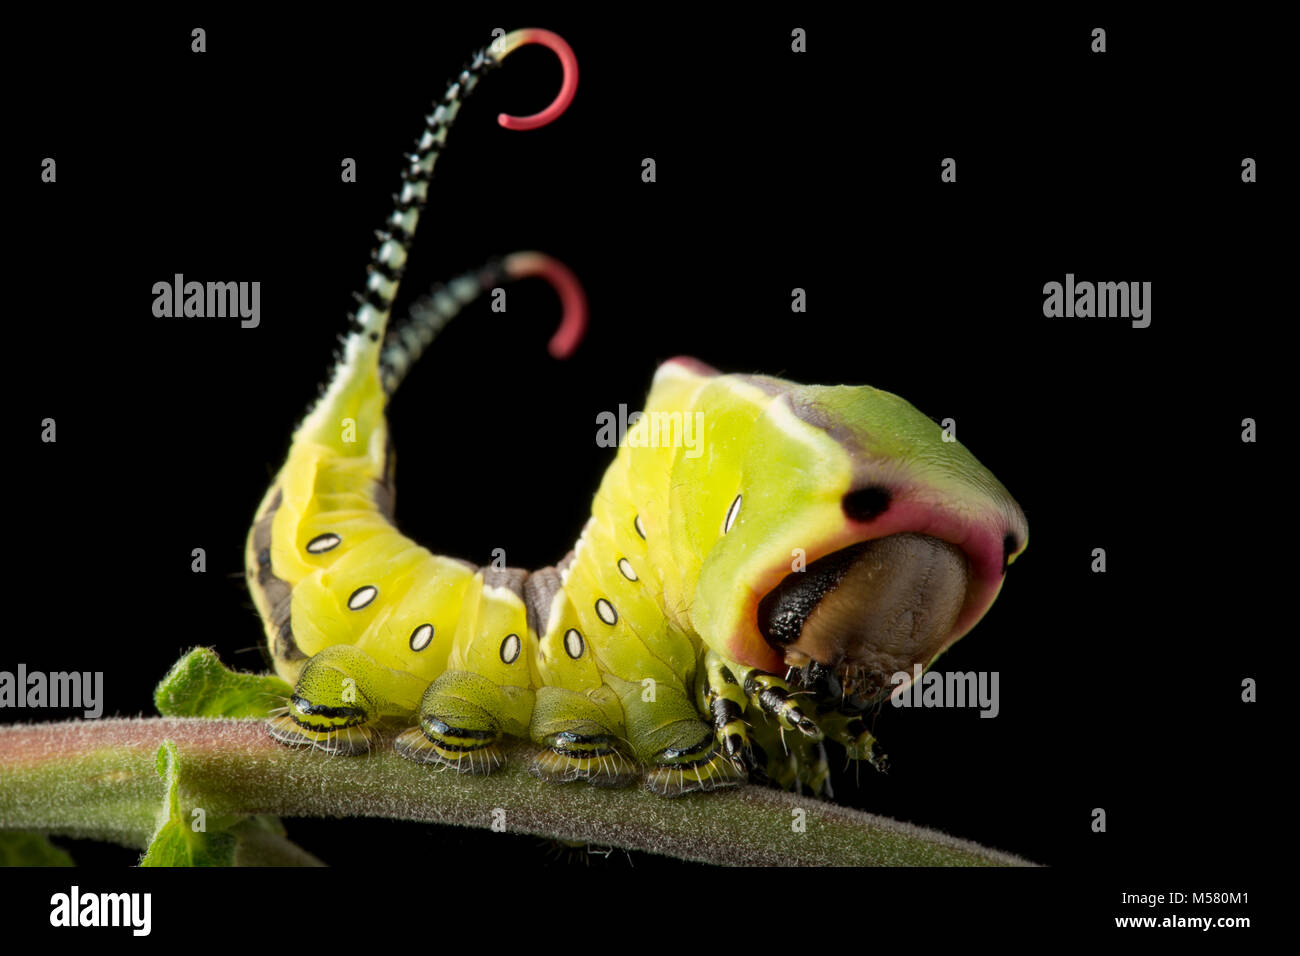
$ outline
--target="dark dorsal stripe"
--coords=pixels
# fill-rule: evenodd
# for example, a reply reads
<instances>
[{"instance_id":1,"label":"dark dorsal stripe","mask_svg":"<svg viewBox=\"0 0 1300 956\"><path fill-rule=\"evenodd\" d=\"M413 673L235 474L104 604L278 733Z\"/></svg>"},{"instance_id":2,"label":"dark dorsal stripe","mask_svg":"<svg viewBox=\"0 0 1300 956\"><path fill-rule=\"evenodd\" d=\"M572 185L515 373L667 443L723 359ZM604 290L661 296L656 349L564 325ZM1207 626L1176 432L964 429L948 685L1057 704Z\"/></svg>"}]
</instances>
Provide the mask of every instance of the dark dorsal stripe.
<instances>
[{"instance_id":1,"label":"dark dorsal stripe","mask_svg":"<svg viewBox=\"0 0 1300 956\"><path fill-rule=\"evenodd\" d=\"M524 583L524 597L529 627L539 635L544 635L553 600L561 587L559 571L554 567L546 567L534 572L528 576Z\"/></svg>"},{"instance_id":2,"label":"dark dorsal stripe","mask_svg":"<svg viewBox=\"0 0 1300 956\"><path fill-rule=\"evenodd\" d=\"M294 639L291 624L291 586L274 575L269 558L273 519L283 500L282 491L277 487L266 511L255 523L252 532L252 546L254 554L258 557L258 566L255 577L249 581L249 588L258 588L270 612L269 617L270 629L274 635L274 655L277 659L291 661L307 659ZM261 554L266 554L268 559L264 564L260 559Z\"/></svg>"}]
</instances>

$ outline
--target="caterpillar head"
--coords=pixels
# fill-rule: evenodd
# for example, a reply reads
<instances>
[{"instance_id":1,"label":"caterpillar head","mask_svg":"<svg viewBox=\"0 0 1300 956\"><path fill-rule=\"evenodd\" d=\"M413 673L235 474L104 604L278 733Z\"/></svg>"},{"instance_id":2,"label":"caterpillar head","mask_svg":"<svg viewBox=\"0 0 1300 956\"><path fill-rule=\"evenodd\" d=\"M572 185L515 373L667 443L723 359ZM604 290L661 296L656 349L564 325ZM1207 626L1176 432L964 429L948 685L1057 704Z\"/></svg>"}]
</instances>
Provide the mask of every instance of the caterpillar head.
<instances>
[{"instance_id":1,"label":"caterpillar head","mask_svg":"<svg viewBox=\"0 0 1300 956\"><path fill-rule=\"evenodd\" d=\"M1000 482L938 424L896 395L868 387L808 387L769 377L719 374L694 361L677 359L660 368L653 394L705 412L703 452L693 464L679 456L669 503L684 514L673 530L702 556L690 600L692 626L710 645L733 659L774 672L793 667L829 680L832 689L863 701L878 700L894 688L894 675L925 668L980 620L999 593L1006 570L1028 543L1025 515ZM715 488L713 500L692 488Z\"/></svg>"}]
</instances>

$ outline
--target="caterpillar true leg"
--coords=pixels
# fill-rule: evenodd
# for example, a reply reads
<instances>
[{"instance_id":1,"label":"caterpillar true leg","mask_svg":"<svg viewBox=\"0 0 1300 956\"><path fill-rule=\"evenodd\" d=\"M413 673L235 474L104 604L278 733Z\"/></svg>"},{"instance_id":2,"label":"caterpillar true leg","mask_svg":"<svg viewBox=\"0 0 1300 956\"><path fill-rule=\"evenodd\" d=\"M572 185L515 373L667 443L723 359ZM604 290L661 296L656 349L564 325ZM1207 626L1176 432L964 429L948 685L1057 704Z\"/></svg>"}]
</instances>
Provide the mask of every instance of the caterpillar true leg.
<instances>
[{"instance_id":1,"label":"caterpillar true leg","mask_svg":"<svg viewBox=\"0 0 1300 956\"><path fill-rule=\"evenodd\" d=\"M752 733L755 746L754 752L758 759L757 775L785 789L798 789L806 785L815 796L828 787L829 766L823 742L785 729L775 722L755 722Z\"/></svg>"},{"instance_id":2,"label":"caterpillar true leg","mask_svg":"<svg viewBox=\"0 0 1300 956\"><path fill-rule=\"evenodd\" d=\"M784 788L798 791L805 786L814 796L829 792L829 763L824 743L783 729L773 723L764 723L761 729L755 728L756 753L762 752L765 756L759 776Z\"/></svg>"},{"instance_id":3,"label":"caterpillar true leg","mask_svg":"<svg viewBox=\"0 0 1300 956\"><path fill-rule=\"evenodd\" d=\"M824 793L828 796L833 796L830 781L830 769L826 749L824 743L820 741L815 742L807 741L809 749L803 780L814 795L819 795Z\"/></svg>"},{"instance_id":4,"label":"caterpillar true leg","mask_svg":"<svg viewBox=\"0 0 1300 956\"><path fill-rule=\"evenodd\" d=\"M844 747L849 760L865 760L878 771L884 772L888 767L888 757L861 717L832 711L828 714L819 714L818 721L828 738L835 741Z\"/></svg>"},{"instance_id":5,"label":"caterpillar true leg","mask_svg":"<svg viewBox=\"0 0 1300 956\"><path fill-rule=\"evenodd\" d=\"M741 772L746 772L747 758L751 747L748 728L743 716L748 702L744 691L721 656L709 649L702 660L703 680L698 681L700 710L712 719L716 738L723 752Z\"/></svg>"},{"instance_id":6,"label":"caterpillar true leg","mask_svg":"<svg viewBox=\"0 0 1300 956\"><path fill-rule=\"evenodd\" d=\"M867 761L877 771L885 772L889 759L866 724L865 715L889 696L889 692L876 677L861 675L853 669L837 674L822 666L811 666L797 671L799 681L804 691L813 695L816 701L816 721L826 738L844 747L849 761ZM850 687L855 681L857 693L850 693Z\"/></svg>"},{"instance_id":7,"label":"caterpillar true leg","mask_svg":"<svg viewBox=\"0 0 1300 956\"><path fill-rule=\"evenodd\" d=\"M733 664L732 671L742 687L752 706L775 718L784 730L796 730L814 740L822 740L822 733L815 721L808 717L791 698L798 692L783 678L756 668Z\"/></svg>"}]
</instances>

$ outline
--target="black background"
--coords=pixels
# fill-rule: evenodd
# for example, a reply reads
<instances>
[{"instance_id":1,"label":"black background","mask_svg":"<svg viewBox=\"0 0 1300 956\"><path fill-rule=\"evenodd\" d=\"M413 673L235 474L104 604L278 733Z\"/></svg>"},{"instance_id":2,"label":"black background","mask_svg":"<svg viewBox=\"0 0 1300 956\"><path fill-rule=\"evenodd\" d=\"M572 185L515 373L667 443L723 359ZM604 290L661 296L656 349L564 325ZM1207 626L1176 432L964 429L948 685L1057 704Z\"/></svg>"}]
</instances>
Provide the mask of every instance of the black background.
<instances>
[{"instance_id":1,"label":"black background","mask_svg":"<svg viewBox=\"0 0 1300 956\"><path fill-rule=\"evenodd\" d=\"M1031 540L986 619L942 660L941 669L1001 672L1001 715L989 721L973 710L884 710L875 728L894 760L889 776L836 774L836 799L1088 875L1201 866L1216 874L1248 873L1270 821L1260 804L1274 788L1266 735L1282 566L1269 558L1280 530L1270 487L1288 359L1274 138L1283 126L1266 27L1186 21L1139 25L1098 13L1056 19L787 13L553 14L533 8L460 14L367 11L308 19L198 14L47 25L24 38L38 67L22 94L13 191L21 198L19 312L10 323L10 368L27 380L13 395L23 614L0 650L0 668L104 670L107 714L151 714L151 687L189 646L211 644L229 666L260 669L260 626L242 581L242 547L252 514L322 379L423 114L493 27L545 26L567 37L581 62L578 98L559 122L533 133L499 129L497 112L532 113L552 98L559 66L541 47L521 49L468 99L439 164L398 307L435 282L510 250L538 248L566 261L582 279L591 303L591 331L573 360L556 363L544 351L559 311L543 282L513 286L505 316L479 302L449 326L391 406L401 528L433 549L486 563L497 546L516 567L552 564L573 544L610 453L593 442L598 412L640 407L657 363L687 353L723 369L894 390L935 418L955 417L960 438L1016 496L1030 520ZM373 865L375 852L533 866L558 859L537 839L382 822L289 821L290 835L331 863ZM262 326L245 331L236 320L154 319L151 286L179 272L192 279L262 281ZM1152 282L1152 324L1043 318L1043 285L1070 272L1082 279ZM134 863L135 852L64 840L81 862ZM620 853L585 858L592 867L661 867L673 862ZM1240 703L1242 678L1264 682L1263 704ZM34 422L57 419L58 443L40 444ZM42 157L57 158L58 185L38 182ZM1108 53L1088 52L1094 25L1108 27ZM808 54L789 52L791 27L808 29ZM1241 183L1242 157L1257 159L1261 183ZM1259 420L1260 443L1240 442L1242 418ZM208 53L189 52L192 26L207 28ZM808 313L790 314L790 289L807 289ZM958 183L938 181L944 156L958 159ZM341 158L357 159L359 182L340 183ZM192 548L206 548L208 573L190 572ZM1108 832L1091 832L1092 808L1107 809ZM640 182L645 156L657 160L658 183ZM1107 549L1108 573L1090 572L1095 547Z\"/></svg>"}]
</instances>

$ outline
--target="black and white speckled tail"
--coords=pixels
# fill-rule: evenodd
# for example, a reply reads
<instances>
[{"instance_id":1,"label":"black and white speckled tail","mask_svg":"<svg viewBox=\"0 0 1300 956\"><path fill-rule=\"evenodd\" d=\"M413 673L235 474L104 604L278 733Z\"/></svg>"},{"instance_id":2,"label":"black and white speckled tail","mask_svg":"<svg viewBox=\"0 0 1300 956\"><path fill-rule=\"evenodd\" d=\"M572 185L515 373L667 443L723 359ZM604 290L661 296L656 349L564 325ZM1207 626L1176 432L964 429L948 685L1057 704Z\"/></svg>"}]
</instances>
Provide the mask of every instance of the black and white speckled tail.
<instances>
[{"instance_id":1,"label":"black and white speckled tail","mask_svg":"<svg viewBox=\"0 0 1300 956\"><path fill-rule=\"evenodd\" d=\"M500 261L495 260L480 268L463 274L444 284L435 285L427 295L422 296L413 303L406 318L389 331L380 358L380 375L385 393L392 396L410 369L449 321L486 291L510 281Z\"/></svg>"},{"instance_id":2,"label":"black and white speckled tail","mask_svg":"<svg viewBox=\"0 0 1300 956\"><path fill-rule=\"evenodd\" d=\"M562 359L570 356L581 341L587 325L587 302L581 283L564 263L538 251L519 251L458 277L445 285L439 285L414 303L407 318L389 331L380 359L380 379L385 395L391 396L415 362L445 325L466 306L486 291L509 282L535 277L546 279L558 296L562 306L562 319L548 345L548 350L553 357Z\"/></svg>"},{"instance_id":3,"label":"black and white speckled tail","mask_svg":"<svg viewBox=\"0 0 1300 956\"><path fill-rule=\"evenodd\" d=\"M577 83L577 61L564 39L547 30L523 29L504 35L490 48L480 49L454 79L426 121L426 126L402 174L402 190L394 196L394 207L384 229L377 231L379 245L373 250L364 292L356 296L359 303L330 381L307 421L326 416L336 405L341 407L350 393L379 382L389 394L410 365L449 317L479 294L499 281L504 273L513 279L542 274L555 283L569 303L559 345L551 346L557 354L575 346L586 318L580 288L566 268L538 255L515 255L503 265L494 264L452 282L442 294L437 291L413 310L412 320L391 343L385 341L390 317L437 160L462 103L477 86L478 82L516 48L535 43L548 47L560 57L564 78L559 94L545 110L524 118L501 113L497 121L508 130L539 129L563 113L573 98ZM387 354L385 369L380 369L380 352Z\"/></svg>"},{"instance_id":4,"label":"black and white speckled tail","mask_svg":"<svg viewBox=\"0 0 1300 956\"><path fill-rule=\"evenodd\" d=\"M476 87L482 76L499 64L485 49L478 52L451 83L431 114L426 117L426 125L414 152L407 156L408 164L401 174L402 188L394 197L394 206L384 229L375 231L380 244L373 250L364 293L356 295L360 305L352 317L350 335L345 340L344 365L351 365L354 359L365 357L373 360L378 354L409 254L421 213L426 202L435 165L463 101Z\"/></svg>"}]
</instances>

